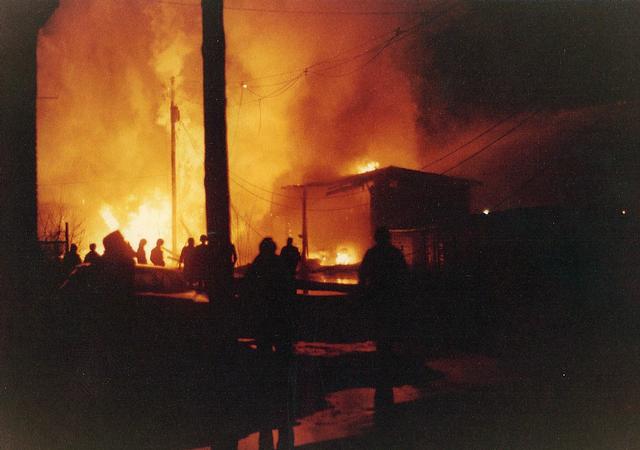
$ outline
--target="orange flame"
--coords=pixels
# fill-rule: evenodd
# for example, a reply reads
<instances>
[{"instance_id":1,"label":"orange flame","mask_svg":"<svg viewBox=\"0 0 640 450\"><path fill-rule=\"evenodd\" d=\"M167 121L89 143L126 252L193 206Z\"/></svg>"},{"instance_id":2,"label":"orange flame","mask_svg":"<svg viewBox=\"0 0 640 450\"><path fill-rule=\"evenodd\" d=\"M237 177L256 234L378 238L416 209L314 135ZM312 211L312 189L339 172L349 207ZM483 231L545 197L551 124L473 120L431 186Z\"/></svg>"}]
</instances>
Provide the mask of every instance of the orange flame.
<instances>
[{"instance_id":1,"label":"orange flame","mask_svg":"<svg viewBox=\"0 0 640 450\"><path fill-rule=\"evenodd\" d=\"M370 161L365 163L358 166L356 170L356 173L360 174L370 172L376 170L380 168L380 163L376 161Z\"/></svg>"},{"instance_id":2,"label":"orange flame","mask_svg":"<svg viewBox=\"0 0 640 450\"><path fill-rule=\"evenodd\" d=\"M169 80L175 76L175 98L181 114L177 126L178 244L205 232L201 36L200 8L166 2L98 0L60 0L60 6L40 34L38 53L38 91L57 98L38 105L38 170L40 203L62 202L85 219L86 238L82 249L106 235L117 224L132 244L143 237L151 241L161 238L170 243L170 223ZM242 265L254 258L259 240L268 234L281 243L287 235L301 233L301 206L296 194L284 192L280 186L335 177L364 159L417 167L416 107L413 103L410 82L395 65L391 46L375 58L375 68L357 55L365 49L373 28L394 31L405 19L393 16L331 17L320 16L262 15L246 11L226 10L228 127L232 234ZM369 240L368 216L362 196L346 196L333 200L320 193L309 200L309 228L311 251L338 247L346 237L363 248ZM303 73L304 66L327 60L334 62ZM402 161L389 160L389 148L403 149L393 155ZM368 170L377 168L379 163L369 162Z\"/></svg>"}]
</instances>

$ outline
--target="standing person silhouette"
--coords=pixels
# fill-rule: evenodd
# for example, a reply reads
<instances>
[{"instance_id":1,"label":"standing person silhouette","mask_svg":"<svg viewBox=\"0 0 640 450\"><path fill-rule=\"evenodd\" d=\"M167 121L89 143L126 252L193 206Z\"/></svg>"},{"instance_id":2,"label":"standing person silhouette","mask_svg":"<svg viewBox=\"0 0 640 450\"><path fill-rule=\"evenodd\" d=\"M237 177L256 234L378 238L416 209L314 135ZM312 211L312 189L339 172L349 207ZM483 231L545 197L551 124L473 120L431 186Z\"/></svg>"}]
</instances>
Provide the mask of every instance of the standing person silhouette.
<instances>
[{"instance_id":1,"label":"standing person silhouette","mask_svg":"<svg viewBox=\"0 0 640 450\"><path fill-rule=\"evenodd\" d=\"M385 227L381 227L376 230L374 235L375 245L367 251L360 266L359 273L359 284L365 297L372 307L376 331L375 336L377 352L383 369L390 368L391 345L397 332L396 314L398 310L398 304L402 299L406 286L408 274L407 266L401 251L392 245L389 230Z\"/></svg>"},{"instance_id":2,"label":"standing person silhouette","mask_svg":"<svg viewBox=\"0 0 640 450\"><path fill-rule=\"evenodd\" d=\"M193 237L188 237L187 245L183 247L179 259L179 268L183 267L183 272L185 280L191 285L196 281L194 270L194 263L196 247L195 246L195 241Z\"/></svg>"},{"instance_id":3,"label":"standing person silhouette","mask_svg":"<svg viewBox=\"0 0 640 450\"><path fill-rule=\"evenodd\" d=\"M82 263L82 261L78 253L78 248L76 244L71 244L68 252L65 253L62 263L64 268L65 274L69 274L76 266Z\"/></svg>"},{"instance_id":4,"label":"standing person silhouette","mask_svg":"<svg viewBox=\"0 0 640 450\"><path fill-rule=\"evenodd\" d=\"M84 262L94 264L100 261L101 255L96 251L96 247L97 247L95 243L91 243L89 247L90 251L85 255Z\"/></svg>"},{"instance_id":5,"label":"standing person silhouette","mask_svg":"<svg viewBox=\"0 0 640 450\"><path fill-rule=\"evenodd\" d=\"M263 354L270 353L274 348L276 353L286 356L291 354L291 307L291 281L282 260L276 253L277 246L271 238L267 237L262 240L259 247L259 253L250 266L245 276L250 292L251 303L254 310L254 324L258 351Z\"/></svg>"},{"instance_id":6,"label":"standing person silhouette","mask_svg":"<svg viewBox=\"0 0 640 450\"><path fill-rule=\"evenodd\" d=\"M135 256L138 264L147 264L146 252L144 247L147 243L147 239L141 239Z\"/></svg>"},{"instance_id":7,"label":"standing person silhouette","mask_svg":"<svg viewBox=\"0 0 640 450\"><path fill-rule=\"evenodd\" d=\"M284 263L286 268L290 274L292 278L295 278L297 267L301 257L299 249L293 245L293 238L289 237L287 240L287 244L282 248L280 252L280 256Z\"/></svg>"},{"instance_id":8,"label":"standing person silhouette","mask_svg":"<svg viewBox=\"0 0 640 450\"><path fill-rule=\"evenodd\" d=\"M199 239L201 244L195 247L193 257L193 270L194 282L199 289L204 289L206 285L205 278L206 280L206 272L208 265L208 244L207 246L208 239L207 235L202 234Z\"/></svg>"},{"instance_id":9,"label":"standing person silhouette","mask_svg":"<svg viewBox=\"0 0 640 450\"><path fill-rule=\"evenodd\" d=\"M162 247L164 243L164 239L158 239L155 247L151 251L150 255L150 259L153 265L158 266L165 266L164 256Z\"/></svg>"}]
</instances>

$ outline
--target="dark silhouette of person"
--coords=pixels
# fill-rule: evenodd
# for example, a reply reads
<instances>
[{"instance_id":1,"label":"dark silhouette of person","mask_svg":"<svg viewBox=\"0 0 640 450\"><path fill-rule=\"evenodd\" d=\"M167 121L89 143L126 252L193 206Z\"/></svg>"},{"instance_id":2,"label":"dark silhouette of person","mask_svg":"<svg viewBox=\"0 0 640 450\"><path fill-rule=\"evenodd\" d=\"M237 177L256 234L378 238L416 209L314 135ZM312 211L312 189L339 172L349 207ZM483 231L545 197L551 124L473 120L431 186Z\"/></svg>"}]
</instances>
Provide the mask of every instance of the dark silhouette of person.
<instances>
[{"instance_id":1,"label":"dark silhouette of person","mask_svg":"<svg viewBox=\"0 0 640 450\"><path fill-rule=\"evenodd\" d=\"M128 296L132 294L134 289L134 279L135 263L133 258L136 254L128 243L119 231L114 231L103 238L104 252L100 260L100 271L104 279L106 289L116 292L122 296Z\"/></svg>"},{"instance_id":2,"label":"dark silhouette of person","mask_svg":"<svg viewBox=\"0 0 640 450\"><path fill-rule=\"evenodd\" d=\"M65 254L62 262L65 273L68 274L78 265L82 263L82 261L78 253L78 248L76 244L71 244L69 250Z\"/></svg>"},{"instance_id":3,"label":"dark silhouette of person","mask_svg":"<svg viewBox=\"0 0 640 450\"><path fill-rule=\"evenodd\" d=\"M200 237L200 244L195 247L193 257L193 269L194 281L198 289L205 289L206 270L208 266L209 253L208 244L207 246L208 239L207 235L202 234Z\"/></svg>"},{"instance_id":4,"label":"dark silhouette of person","mask_svg":"<svg viewBox=\"0 0 640 450\"><path fill-rule=\"evenodd\" d=\"M135 332L139 327L136 323L136 317L132 309L134 304L132 300L135 287L135 252L119 231L114 231L103 238L104 252L100 261L96 266L96 272L100 279L100 294L102 301L92 303L92 308L97 332L93 339L94 358L101 364L107 377L120 380L125 383L130 380L129 375L135 368L138 361L134 354Z\"/></svg>"},{"instance_id":5,"label":"dark silhouette of person","mask_svg":"<svg viewBox=\"0 0 640 450\"><path fill-rule=\"evenodd\" d=\"M150 260L154 266L165 266L164 256L162 247L164 243L164 239L158 239L155 247L151 250L150 255Z\"/></svg>"},{"instance_id":6,"label":"dark silhouette of person","mask_svg":"<svg viewBox=\"0 0 640 450\"><path fill-rule=\"evenodd\" d=\"M253 324L257 343L257 348L260 353L270 353L274 348L276 353L286 356L291 354L291 316L292 310L291 279L282 260L276 253L276 243L268 237L263 239L259 246L259 253L250 266L245 276L245 280L254 316Z\"/></svg>"},{"instance_id":7,"label":"dark silhouette of person","mask_svg":"<svg viewBox=\"0 0 640 450\"><path fill-rule=\"evenodd\" d=\"M388 367L389 359L391 355L391 345L397 332L396 314L399 304L402 300L406 286L408 275L408 269L402 252L392 245L390 234L387 228L381 227L376 230L374 235L375 245L367 251L359 268L359 284L362 292L372 309L374 318L376 347L383 367Z\"/></svg>"},{"instance_id":8,"label":"dark silhouette of person","mask_svg":"<svg viewBox=\"0 0 640 450\"><path fill-rule=\"evenodd\" d=\"M282 248L280 252L280 256L285 266L290 274L292 278L295 278L297 267L301 257L299 249L293 245L293 238L289 237L287 240L287 244Z\"/></svg>"},{"instance_id":9,"label":"dark silhouette of person","mask_svg":"<svg viewBox=\"0 0 640 450\"><path fill-rule=\"evenodd\" d=\"M226 245L223 245L221 241L218 238L215 233L209 233L208 237L208 246L210 251L218 247L216 246L222 245L221 249L225 255L225 260L227 257L230 262L232 267L235 267L238 259L238 255L236 250L235 245L230 242Z\"/></svg>"},{"instance_id":10,"label":"dark silhouette of person","mask_svg":"<svg viewBox=\"0 0 640 450\"><path fill-rule=\"evenodd\" d=\"M179 259L179 268L183 267L183 273L186 280L189 284L193 284L196 280L194 272L194 263L196 247L195 246L195 241L193 237L189 237L186 246L184 246L181 252Z\"/></svg>"},{"instance_id":11,"label":"dark silhouette of person","mask_svg":"<svg viewBox=\"0 0 640 450\"><path fill-rule=\"evenodd\" d=\"M138 264L147 264L146 252L144 247L147 243L147 239L141 239L139 242L138 248L135 255Z\"/></svg>"},{"instance_id":12,"label":"dark silhouette of person","mask_svg":"<svg viewBox=\"0 0 640 450\"><path fill-rule=\"evenodd\" d=\"M90 251L85 255L84 262L87 263L95 264L96 263L100 260L101 256L96 250L96 246L97 247L95 243L91 243L89 247Z\"/></svg>"}]
</instances>

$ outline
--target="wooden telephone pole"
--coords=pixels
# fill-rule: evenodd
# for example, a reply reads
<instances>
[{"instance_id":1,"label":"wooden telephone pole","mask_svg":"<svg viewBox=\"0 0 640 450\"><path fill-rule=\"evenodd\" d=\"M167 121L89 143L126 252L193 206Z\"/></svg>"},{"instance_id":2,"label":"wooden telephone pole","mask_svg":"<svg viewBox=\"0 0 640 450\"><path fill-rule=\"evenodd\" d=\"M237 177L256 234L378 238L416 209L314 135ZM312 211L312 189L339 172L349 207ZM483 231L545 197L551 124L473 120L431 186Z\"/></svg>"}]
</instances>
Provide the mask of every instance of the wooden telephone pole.
<instances>
[{"instance_id":1,"label":"wooden telephone pole","mask_svg":"<svg viewBox=\"0 0 640 450\"><path fill-rule=\"evenodd\" d=\"M179 109L175 103L175 78L171 77L171 97L170 110L171 132L171 178L172 212L172 251L174 255L178 255L179 253L177 246L177 198L176 175L176 124L180 119Z\"/></svg>"},{"instance_id":2,"label":"wooden telephone pole","mask_svg":"<svg viewBox=\"0 0 640 450\"><path fill-rule=\"evenodd\" d=\"M205 190L207 227L211 257L210 261L208 290L212 319L216 324L217 342L232 342L233 336L231 301L233 297L233 266L230 254L231 243L230 238L230 203L227 148L225 58L225 41L223 19L223 0L201 0L203 37L202 42L205 152Z\"/></svg>"}]
</instances>

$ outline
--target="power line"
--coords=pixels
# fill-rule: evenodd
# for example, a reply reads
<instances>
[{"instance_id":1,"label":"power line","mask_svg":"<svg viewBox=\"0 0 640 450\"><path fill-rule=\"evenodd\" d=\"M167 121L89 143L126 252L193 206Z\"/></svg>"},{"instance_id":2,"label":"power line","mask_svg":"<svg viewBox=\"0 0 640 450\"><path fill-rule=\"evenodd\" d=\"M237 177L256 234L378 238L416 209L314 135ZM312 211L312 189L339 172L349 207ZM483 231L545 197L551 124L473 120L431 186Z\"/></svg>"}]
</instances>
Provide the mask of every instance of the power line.
<instances>
[{"instance_id":1,"label":"power line","mask_svg":"<svg viewBox=\"0 0 640 450\"><path fill-rule=\"evenodd\" d=\"M466 158L465 158L451 167L439 173L443 175L457 168L490 148L495 144L510 134L523 125L541 111L541 109L538 109L517 124L506 132L501 135Z\"/></svg>"},{"instance_id":2,"label":"power line","mask_svg":"<svg viewBox=\"0 0 640 450\"><path fill-rule=\"evenodd\" d=\"M223 9L228 11L247 12L283 14L310 15L347 15L351 16L356 15L417 15L425 13L421 10L400 10L378 11L361 11L339 10L315 10L293 9L267 8L235 7L224 6ZM167 4L176 6L193 7L200 7L200 3L194 3L165 0L156 0L157 3Z\"/></svg>"},{"instance_id":3,"label":"power line","mask_svg":"<svg viewBox=\"0 0 640 450\"><path fill-rule=\"evenodd\" d=\"M231 202L230 206L238 218L239 217L246 224L247 228L256 233L259 237L264 238L265 236L251 225L250 221L247 219L241 214L239 212Z\"/></svg>"},{"instance_id":4,"label":"power line","mask_svg":"<svg viewBox=\"0 0 640 450\"><path fill-rule=\"evenodd\" d=\"M293 200L299 200L302 198L298 196L293 196L274 191L258 185L247 180L236 173L232 171L230 171L231 176L238 179L247 184L268 194L274 195ZM347 194L327 196L328 195L311 196L307 198L310 200L314 200L318 201L329 200L340 198L349 197L360 194L360 192L347 193Z\"/></svg>"},{"instance_id":5,"label":"power line","mask_svg":"<svg viewBox=\"0 0 640 450\"><path fill-rule=\"evenodd\" d=\"M394 31L392 36L377 46L369 49L361 53L341 62L336 63L331 67L324 69L309 71L310 74L319 74L319 72L326 72L341 65L354 61L358 58L373 53L373 55L360 66L350 71L339 74L326 74L323 76L334 77L340 77L350 75L362 69L372 62L387 48L396 43L417 32L420 28L425 27L437 20L454 9L458 5L454 4L427 20L425 19L405 29L398 28Z\"/></svg>"},{"instance_id":6,"label":"power line","mask_svg":"<svg viewBox=\"0 0 640 450\"><path fill-rule=\"evenodd\" d=\"M325 68L317 70L307 71L308 74L336 78L351 75L363 69L376 59L384 50L405 37L410 35L403 31L398 31L396 36L391 38L382 44L366 51L358 55L356 55L348 61L341 62ZM359 58L367 55L370 53L374 54L362 64L354 69L349 71L337 74L327 74L327 72L338 67L355 61Z\"/></svg>"},{"instance_id":7,"label":"power line","mask_svg":"<svg viewBox=\"0 0 640 450\"><path fill-rule=\"evenodd\" d=\"M280 203L272 201L274 200L267 199L255 193L240 183L232 177L230 177L230 180L235 184L256 198L276 206L279 206L285 208L289 208L300 209L296 207L295 206L287 205Z\"/></svg>"},{"instance_id":8,"label":"power line","mask_svg":"<svg viewBox=\"0 0 640 450\"><path fill-rule=\"evenodd\" d=\"M243 88L247 90L253 94L258 97L258 100L268 99L277 97L283 94L295 85L298 80L303 77L304 73L302 73L297 76L291 79L285 81L281 83L273 84L280 86L278 88L266 94L262 95L250 88L245 84L243 84Z\"/></svg>"},{"instance_id":9,"label":"power line","mask_svg":"<svg viewBox=\"0 0 640 450\"><path fill-rule=\"evenodd\" d=\"M276 86L281 85L290 88L290 83L295 83L300 77L308 75L343 76L353 73L339 74L325 74L323 73L349 63L373 53L373 57L362 65L353 71L360 70L367 65L379 55L383 50L421 28L430 24L452 10L459 5L454 4L443 10L438 14L428 20L421 20L403 29L398 27L391 31L367 40L364 42L353 47L337 53L333 57L310 64L301 69L284 72L246 79L242 83L243 88L248 88L247 82L264 79L297 74L295 77L278 82L266 85L264 86ZM382 39L382 41L365 50L353 55L348 55L349 53L359 49L371 42L377 41ZM438 5L446 5L446 1ZM340 57L342 54L347 56ZM328 67L319 67L328 65ZM254 92L254 95L260 95Z\"/></svg>"},{"instance_id":10,"label":"power line","mask_svg":"<svg viewBox=\"0 0 640 450\"><path fill-rule=\"evenodd\" d=\"M256 198L273 205L289 209L299 210L303 209L299 206L293 205L286 205L266 198L257 194L246 187L230 176L231 181L245 191ZM344 211L362 207L368 207L370 203L363 203L347 207L333 208L307 208L307 211L318 212L331 212Z\"/></svg>"},{"instance_id":11,"label":"power line","mask_svg":"<svg viewBox=\"0 0 640 450\"><path fill-rule=\"evenodd\" d=\"M519 113L515 112L510 114L482 132L463 144L441 157L421 167L421 171L422 170L426 169L447 158L485 135L501 125Z\"/></svg>"},{"instance_id":12,"label":"power line","mask_svg":"<svg viewBox=\"0 0 640 450\"><path fill-rule=\"evenodd\" d=\"M295 200L299 200L299 197L296 197L281 193L275 192L266 188L257 185L241 177L233 172L230 171L231 175L232 178L236 178L249 185L266 193L282 197L288 199Z\"/></svg>"},{"instance_id":13,"label":"power line","mask_svg":"<svg viewBox=\"0 0 640 450\"><path fill-rule=\"evenodd\" d=\"M329 63L335 60L340 56L354 51L364 47L371 42L379 40L384 38L384 40L388 39L390 34L395 33L397 29L395 29L390 32L386 32L383 34L375 36L357 45L340 51L329 58L315 62L302 68L278 73L245 79L244 82L248 82L279 77L287 75L294 75L316 66ZM260 88L260 85L256 86Z\"/></svg>"},{"instance_id":14,"label":"power line","mask_svg":"<svg viewBox=\"0 0 640 450\"><path fill-rule=\"evenodd\" d=\"M224 7L225 10L234 11L283 14L312 15L415 15L424 14L425 11L421 10L410 10L376 11L360 11L338 10L312 10L290 9L277 9L259 8L237 7Z\"/></svg>"}]
</instances>

